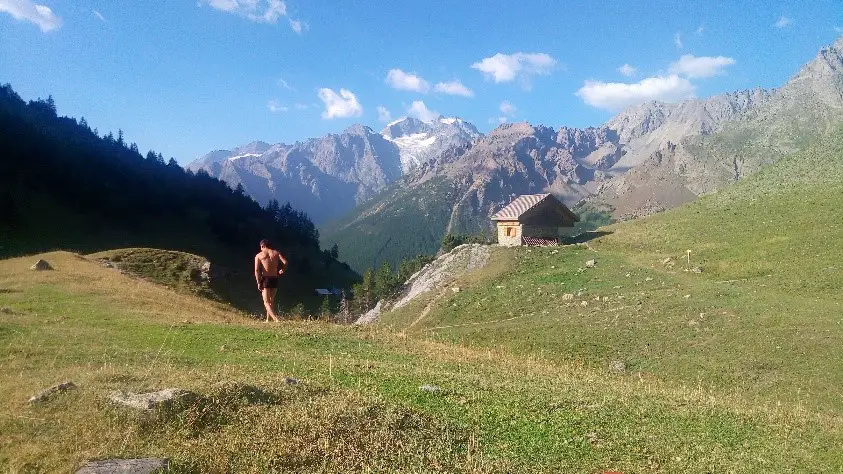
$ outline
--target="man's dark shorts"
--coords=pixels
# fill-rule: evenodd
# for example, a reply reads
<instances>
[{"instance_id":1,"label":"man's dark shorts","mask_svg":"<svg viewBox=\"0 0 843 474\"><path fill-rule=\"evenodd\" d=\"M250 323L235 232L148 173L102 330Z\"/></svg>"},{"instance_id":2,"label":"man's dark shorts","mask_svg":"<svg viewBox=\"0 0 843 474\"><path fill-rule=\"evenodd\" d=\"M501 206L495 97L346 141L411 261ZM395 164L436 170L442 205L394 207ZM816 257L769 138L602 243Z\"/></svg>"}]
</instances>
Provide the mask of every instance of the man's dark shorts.
<instances>
[{"instance_id":1,"label":"man's dark shorts","mask_svg":"<svg viewBox=\"0 0 843 474\"><path fill-rule=\"evenodd\" d=\"M261 290L266 289L274 289L278 288L278 277L268 276L263 276L261 279Z\"/></svg>"}]
</instances>

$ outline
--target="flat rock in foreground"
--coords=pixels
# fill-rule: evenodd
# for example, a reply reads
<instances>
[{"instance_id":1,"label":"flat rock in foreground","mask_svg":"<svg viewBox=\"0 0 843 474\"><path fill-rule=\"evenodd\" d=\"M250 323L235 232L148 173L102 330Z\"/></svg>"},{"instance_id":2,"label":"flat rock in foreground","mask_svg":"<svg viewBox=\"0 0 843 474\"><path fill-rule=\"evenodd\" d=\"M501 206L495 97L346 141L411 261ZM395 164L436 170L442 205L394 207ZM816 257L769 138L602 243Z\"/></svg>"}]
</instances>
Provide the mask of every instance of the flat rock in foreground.
<instances>
[{"instance_id":1,"label":"flat rock in foreground","mask_svg":"<svg viewBox=\"0 0 843 474\"><path fill-rule=\"evenodd\" d=\"M53 395L57 393L62 393L76 388L76 385L71 381L67 381L46 389L31 397L30 396L29 402L30 404L39 403L45 401Z\"/></svg>"},{"instance_id":2,"label":"flat rock in foreground","mask_svg":"<svg viewBox=\"0 0 843 474\"><path fill-rule=\"evenodd\" d=\"M76 474L149 474L168 467L168 460L165 458L142 458L138 459L114 459L95 461L89 462L77 471Z\"/></svg>"},{"instance_id":3,"label":"flat rock in foreground","mask_svg":"<svg viewBox=\"0 0 843 474\"><path fill-rule=\"evenodd\" d=\"M151 410L162 405L167 406L186 397L193 396L192 392L177 388L169 388L155 392L141 393L136 393L117 391L113 392L108 396L109 400L117 404L140 410Z\"/></svg>"}]
</instances>

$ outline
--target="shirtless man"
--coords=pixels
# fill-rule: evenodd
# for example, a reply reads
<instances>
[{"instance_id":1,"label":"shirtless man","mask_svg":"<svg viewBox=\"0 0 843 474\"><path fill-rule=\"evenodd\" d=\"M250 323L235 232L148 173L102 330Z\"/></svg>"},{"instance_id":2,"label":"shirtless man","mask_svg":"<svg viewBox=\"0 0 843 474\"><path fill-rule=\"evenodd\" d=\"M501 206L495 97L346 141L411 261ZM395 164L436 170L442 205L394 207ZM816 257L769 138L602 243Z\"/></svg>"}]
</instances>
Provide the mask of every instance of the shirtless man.
<instances>
[{"instance_id":1,"label":"shirtless man","mask_svg":"<svg viewBox=\"0 0 843 474\"><path fill-rule=\"evenodd\" d=\"M286 270L287 265L287 261L281 253L273 249L268 240L264 239L259 243L261 251L255 257L255 276L258 288L262 295L267 314L265 322L269 322L270 318L274 321L279 321L279 317L275 311L275 296L277 291L279 275L283 274Z\"/></svg>"}]
</instances>

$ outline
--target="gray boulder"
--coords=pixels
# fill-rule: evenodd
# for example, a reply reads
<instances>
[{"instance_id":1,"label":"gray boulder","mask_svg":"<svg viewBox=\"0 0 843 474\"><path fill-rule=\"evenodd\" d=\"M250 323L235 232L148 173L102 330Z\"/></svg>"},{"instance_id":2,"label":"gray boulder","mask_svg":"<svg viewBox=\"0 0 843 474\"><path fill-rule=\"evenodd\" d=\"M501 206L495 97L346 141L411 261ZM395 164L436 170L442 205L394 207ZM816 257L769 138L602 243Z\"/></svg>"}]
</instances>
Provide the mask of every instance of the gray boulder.
<instances>
[{"instance_id":1,"label":"gray boulder","mask_svg":"<svg viewBox=\"0 0 843 474\"><path fill-rule=\"evenodd\" d=\"M46 260L40 259L29 269L36 271L40 271L53 270L53 268Z\"/></svg>"},{"instance_id":2,"label":"gray boulder","mask_svg":"<svg viewBox=\"0 0 843 474\"><path fill-rule=\"evenodd\" d=\"M76 385L71 381L67 381L46 389L31 397L30 396L29 402L30 404L39 403L47 400L51 396L57 393L62 393L76 388Z\"/></svg>"},{"instance_id":3,"label":"gray boulder","mask_svg":"<svg viewBox=\"0 0 843 474\"><path fill-rule=\"evenodd\" d=\"M152 410L160 406L166 407L189 398L195 397L194 393L178 388L169 388L155 392L141 393L138 394L129 392L117 391L113 392L109 395L108 399L116 404L139 410Z\"/></svg>"}]
</instances>

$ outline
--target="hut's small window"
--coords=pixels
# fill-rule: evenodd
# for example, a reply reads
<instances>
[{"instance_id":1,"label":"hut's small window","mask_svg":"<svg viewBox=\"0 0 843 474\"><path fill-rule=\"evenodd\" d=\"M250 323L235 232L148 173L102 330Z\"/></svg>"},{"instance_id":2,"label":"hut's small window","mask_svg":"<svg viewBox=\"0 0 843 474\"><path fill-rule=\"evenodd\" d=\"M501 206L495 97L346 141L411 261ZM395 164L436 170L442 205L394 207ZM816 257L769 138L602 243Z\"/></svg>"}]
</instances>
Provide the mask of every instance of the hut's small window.
<instances>
[{"instance_id":1,"label":"hut's small window","mask_svg":"<svg viewBox=\"0 0 843 474\"><path fill-rule=\"evenodd\" d=\"M515 228L513 227L506 227L505 235L508 237L514 237L515 235Z\"/></svg>"}]
</instances>

